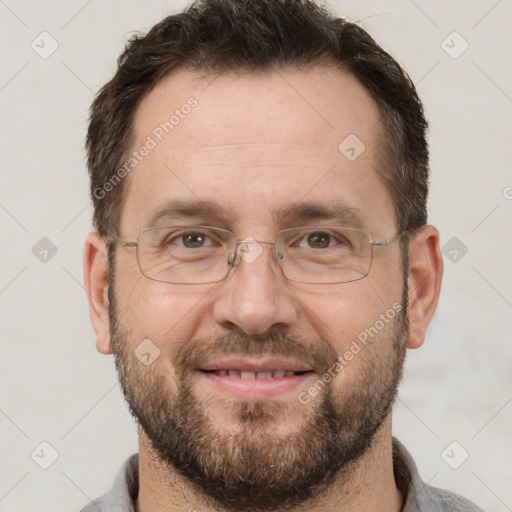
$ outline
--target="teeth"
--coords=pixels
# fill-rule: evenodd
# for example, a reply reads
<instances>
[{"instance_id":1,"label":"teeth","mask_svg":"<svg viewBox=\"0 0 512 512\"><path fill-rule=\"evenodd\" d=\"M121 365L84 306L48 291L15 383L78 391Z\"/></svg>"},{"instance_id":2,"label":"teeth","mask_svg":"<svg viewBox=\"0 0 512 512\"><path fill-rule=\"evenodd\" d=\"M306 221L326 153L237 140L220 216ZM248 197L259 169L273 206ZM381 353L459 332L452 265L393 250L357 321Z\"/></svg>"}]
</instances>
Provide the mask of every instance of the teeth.
<instances>
[{"instance_id":1,"label":"teeth","mask_svg":"<svg viewBox=\"0 0 512 512\"><path fill-rule=\"evenodd\" d=\"M236 378L240 378L244 380L265 380L273 378L278 378L289 377L295 375L294 371L289 370L261 371L263 372L243 371L230 369L230 370L223 369L219 370L215 370L215 374L221 376L228 376Z\"/></svg>"}]
</instances>

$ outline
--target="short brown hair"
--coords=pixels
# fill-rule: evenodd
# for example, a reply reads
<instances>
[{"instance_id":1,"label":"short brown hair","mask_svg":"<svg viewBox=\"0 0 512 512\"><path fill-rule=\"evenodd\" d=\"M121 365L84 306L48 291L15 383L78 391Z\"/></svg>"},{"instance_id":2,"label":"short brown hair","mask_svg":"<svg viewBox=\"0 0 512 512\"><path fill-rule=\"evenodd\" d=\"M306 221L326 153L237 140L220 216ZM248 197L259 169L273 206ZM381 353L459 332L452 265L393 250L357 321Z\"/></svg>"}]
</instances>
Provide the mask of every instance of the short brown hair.
<instances>
[{"instance_id":1,"label":"short brown hair","mask_svg":"<svg viewBox=\"0 0 512 512\"><path fill-rule=\"evenodd\" d=\"M427 122L413 83L397 62L374 41L366 31L357 25L334 15L309 0L198 0L181 13L169 16L153 27L147 34L133 37L119 58L116 74L99 92L92 105L86 144L92 201L94 206L94 227L103 235L116 235L123 198L124 180L113 181L131 147L134 113L140 102L165 75L179 66L186 66L202 72L266 72L275 68L294 67L299 69L325 62L336 63L353 74L366 88L378 104L382 118L380 129L382 167L377 170L393 199L399 232L417 229L427 222L428 168ZM105 183L113 183L105 194Z\"/></svg>"}]
</instances>

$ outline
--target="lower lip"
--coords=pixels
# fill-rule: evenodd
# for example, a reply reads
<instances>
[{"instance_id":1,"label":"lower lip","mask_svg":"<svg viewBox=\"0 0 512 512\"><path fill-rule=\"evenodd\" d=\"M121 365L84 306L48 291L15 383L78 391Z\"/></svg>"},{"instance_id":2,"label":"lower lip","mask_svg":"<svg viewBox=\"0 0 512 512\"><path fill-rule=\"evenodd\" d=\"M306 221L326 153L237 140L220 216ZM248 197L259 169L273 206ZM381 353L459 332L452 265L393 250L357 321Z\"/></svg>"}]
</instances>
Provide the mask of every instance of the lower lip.
<instances>
[{"instance_id":1,"label":"lower lip","mask_svg":"<svg viewBox=\"0 0 512 512\"><path fill-rule=\"evenodd\" d=\"M307 372L302 374L279 378L263 379L253 379L247 380L235 377L225 376L221 376L214 373L202 371L197 371L198 377L205 380L211 387L212 383L218 390L229 393L243 399L266 399L275 397L294 390L300 387L304 389L304 383L316 374L313 372Z\"/></svg>"}]
</instances>

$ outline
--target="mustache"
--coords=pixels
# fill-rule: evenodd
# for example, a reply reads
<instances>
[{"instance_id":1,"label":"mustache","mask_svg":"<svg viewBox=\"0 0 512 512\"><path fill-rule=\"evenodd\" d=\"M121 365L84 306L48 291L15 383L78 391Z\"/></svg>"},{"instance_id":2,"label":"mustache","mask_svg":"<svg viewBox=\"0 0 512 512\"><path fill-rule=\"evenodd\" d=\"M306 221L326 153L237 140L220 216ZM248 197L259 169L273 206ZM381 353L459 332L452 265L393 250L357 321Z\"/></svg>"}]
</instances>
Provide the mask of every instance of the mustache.
<instances>
[{"instance_id":1,"label":"mustache","mask_svg":"<svg viewBox=\"0 0 512 512\"><path fill-rule=\"evenodd\" d=\"M202 339L192 339L181 348L176 357L174 365L176 371L184 377L189 373L203 367L214 358L223 355L240 355L244 356L269 355L289 358L308 365L318 374L322 374L332 367L338 359L338 355L331 345L321 338L313 342L306 342L296 337L287 335L279 332L260 335L247 335L241 332L232 332L212 340L206 341Z\"/></svg>"}]
</instances>

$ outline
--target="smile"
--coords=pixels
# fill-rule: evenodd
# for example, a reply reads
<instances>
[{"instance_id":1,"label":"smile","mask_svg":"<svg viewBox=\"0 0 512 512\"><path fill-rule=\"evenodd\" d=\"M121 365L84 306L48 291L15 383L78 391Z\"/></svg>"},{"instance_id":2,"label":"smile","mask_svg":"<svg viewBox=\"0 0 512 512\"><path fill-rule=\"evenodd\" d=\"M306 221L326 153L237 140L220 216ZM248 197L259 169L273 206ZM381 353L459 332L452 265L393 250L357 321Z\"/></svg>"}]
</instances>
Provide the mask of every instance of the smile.
<instances>
[{"instance_id":1,"label":"smile","mask_svg":"<svg viewBox=\"0 0 512 512\"><path fill-rule=\"evenodd\" d=\"M302 390L306 389L308 380L314 378L317 374L312 370L302 371L286 370L282 369L257 371L221 368L213 370L200 370L196 372L196 376L209 392L225 394L237 399L245 401L249 400L282 399L286 398L286 394L292 393L295 398Z\"/></svg>"},{"instance_id":2,"label":"smile","mask_svg":"<svg viewBox=\"0 0 512 512\"><path fill-rule=\"evenodd\" d=\"M292 370L284 370L254 371L250 371L231 369L221 369L217 370L202 370L208 373L212 373L219 376L228 376L234 378L245 380L256 380L279 379L285 377L290 377L303 374L308 372L296 372Z\"/></svg>"}]
</instances>

